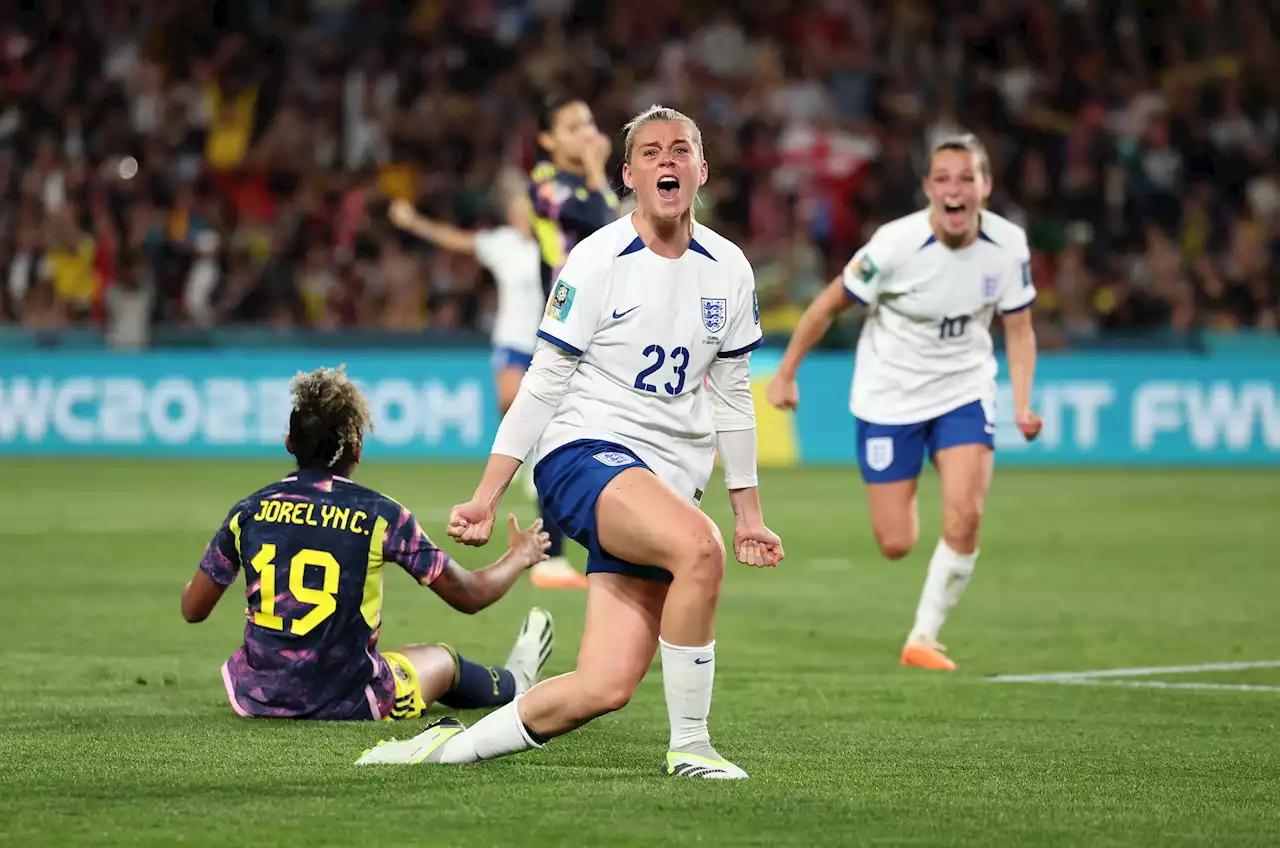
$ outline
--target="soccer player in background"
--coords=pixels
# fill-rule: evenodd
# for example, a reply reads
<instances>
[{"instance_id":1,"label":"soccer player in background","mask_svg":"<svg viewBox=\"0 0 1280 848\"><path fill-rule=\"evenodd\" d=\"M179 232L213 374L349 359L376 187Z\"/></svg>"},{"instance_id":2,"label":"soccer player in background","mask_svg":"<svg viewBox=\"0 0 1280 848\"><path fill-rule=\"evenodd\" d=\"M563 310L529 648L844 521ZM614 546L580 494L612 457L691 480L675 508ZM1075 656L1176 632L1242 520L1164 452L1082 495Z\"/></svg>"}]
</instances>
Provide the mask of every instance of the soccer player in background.
<instances>
[{"instance_id":1,"label":"soccer player in background","mask_svg":"<svg viewBox=\"0 0 1280 848\"><path fill-rule=\"evenodd\" d=\"M748 355L762 342L752 269L740 248L692 219L692 204L708 173L698 127L680 112L655 106L635 118L626 129L623 179L637 194L638 210L590 235L574 249L561 273L538 334L541 339L514 405L501 423L484 476L470 501L454 508L448 533L468 545L485 545L492 531L496 507L520 463L534 451L537 486L548 514L589 551L586 622L576 671L545 681L466 730L458 720L440 720L414 739L380 744L363 755L360 764L417 763L463 764L527 751L627 704L659 647L671 735L665 768L670 775L738 780L748 775L713 749L708 729L715 667L715 618L725 561L723 537L700 506L718 449L735 518L733 548L740 563L760 567L775 566L784 556L781 540L764 525L757 487L756 447Z\"/></svg>"},{"instance_id":2,"label":"soccer player in background","mask_svg":"<svg viewBox=\"0 0 1280 848\"><path fill-rule=\"evenodd\" d=\"M529 190L534 212L533 227L540 248L544 300L550 296L571 249L583 239L617 218L618 200L609 184L605 170L611 150L610 139L598 130L589 107L581 99L554 97L546 98L539 111L537 142L541 159L532 170ZM531 581L540 588L586 588L586 578L573 568L563 554L563 533L543 511L544 524L551 538L548 561L533 567Z\"/></svg>"},{"instance_id":3,"label":"soccer player in background","mask_svg":"<svg viewBox=\"0 0 1280 848\"><path fill-rule=\"evenodd\" d=\"M508 550L496 563L473 573L455 563L427 537L412 514L396 502L349 479L360 461L364 434L371 421L363 395L341 370L321 369L295 377L286 449L296 458L297 471L241 500L234 506L211 541L195 574L182 593L183 618L193 623L205 620L243 566L246 572L246 621L243 645L222 666L222 676L232 707L242 716L336 720L415 719L434 701L459 709L502 705L533 685L552 648L553 624L549 614L535 607L527 615L505 666L484 666L466 659L446 644L416 644L380 654L376 648L380 630L384 564L394 562L460 612L476 613L502 598L523 571L544 558L548 540L538 521L522 532L510 516Z\"/></svg>"},{"instance_id":4,"label":"soccer player in background","mask_svg":"<svg viewBox=\"0 0 1280 848\"><path fill-rule=\"evenodd\" d=\"M498 290L498 304L491 334L492 356L500 415L504 415L513 401L523 376L531 361L539 322L546 302L541 275L541 251L533 235L530 204L523 175L507 172L498 177L498 195L506 220L506 225L484 230L470 231L422 216L407 201L397 200L390 206L389 217L397 227L446 250L472 255L493 274ZM523 475L531 498L535 496L531 472Z\"/></svg>"},{"instance_id":5,"label":"soccer player in background","mask_svg":"<svg viewBox=\"0 0 1280 848\"><path fill-rule=\"evenodd\" d=\"M869 309L857 346L851 396L859 458L874 534L881 552L892 561L908 556L918 539L917 484L926 450L938 469L942 489L943 533L933 552L913 626L902 651L901 664L945 671L956 668L937 639L942 625L971 578L977 556L980 522L993 471L997 366L989 326L996 311L1002 316L1016 423L1028 441L1038 434L1042 421L1030 408L1036 349L1030 309L1035 297L1026 231L984 208L992 187L988 155L973 135L942 142L931 153L930 169L923 183L929 207L884 225L804 312L766 394L772 406L794 411L800 400L795 376L804 357L823 338L836 314L857 303Z\"/></svg>"}]
</instances>

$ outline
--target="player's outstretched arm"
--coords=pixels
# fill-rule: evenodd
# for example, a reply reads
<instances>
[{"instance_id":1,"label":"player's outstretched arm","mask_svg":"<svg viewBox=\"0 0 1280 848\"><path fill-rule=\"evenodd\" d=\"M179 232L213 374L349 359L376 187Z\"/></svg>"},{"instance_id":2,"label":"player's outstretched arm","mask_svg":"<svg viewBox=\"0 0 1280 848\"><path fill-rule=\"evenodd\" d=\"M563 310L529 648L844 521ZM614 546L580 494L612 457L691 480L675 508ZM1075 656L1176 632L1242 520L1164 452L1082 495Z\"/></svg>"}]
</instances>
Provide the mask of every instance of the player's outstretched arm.
<instances>
[{"instance_id":1,"label":"player's outstretched arm","mask_svg":"<svg viewBox=\"0 0 1280 848\"><path fill-rule=\"evenodd\" d=\"M492 531L496 508L519 467L532 450L550 422L577 367L578 358L552 345L540 341L512 406L502 418L483 477L469 502L455 506L449 520L448 535L466 545L481 546L487 543Z\"/></svg>"},{"instance_id":2,"label":"player's outstretched arm","mask_svg":"<svg viewBox=\"0 0 1280 848\"><path fill-rule=\"evenodd\" d=\"M758 488L757 445L748 356L715 360L708 373L708 387L711 393L712 418L717 434L717 445L735 518L733 549L740 563L757 567L775 567L784 555L781 539L764 524Z\"/></svg>"},{"instance_id":3,"label":"player's outstretched arm","mask_svg":"<svg viewBox=\"0 0 1280 848\"><path fill-rule=\"evenodd\" d=\"M443 222L436 221L420 215L409 202L402 200L395 200L389 208L389 218L395 226L437 246L457 253L472 254L476 253L476 237L474 233Z\"/></svg>"},{"instance_id":4,"label":"player's outstretched arm","mask_svg":"<svg viewBox=\"0 0 1280 848\"><path fill-rule=\"evenodd\" d=\"M492 564L473 573L448 559L439 576L430 583L430 588L454 609L467 614L474 614L483 610L504 596L524 571L533 565L546 559L550 540L539 518L526 530L520 530L513 514L508 519L508 551Z\"/></svg>"},{"instance_id":5,"label":"player's outstretched arm","mask_svg":"<svg viewBox=\"0 0 1280 848\"><path fill-rule=\"evenodd\" d=\"M1028 441L1036 439L1043 425L1040 417L1031 410L1031 396L1037 357L1037 347L1030 307L1002 315L1005 339L1006 354L1014 399L1015 422Z\"/></svg>"},{"instance_id":6,"label":"player's outstretched arm","mask_svg":"<svg viewBox=\"0 0 1280 848\"><path fill-rule=\"evenodd\" d=\"M766 396L771 405L784 410L793 411L798 407L799 395L796 379L799 367L806 356L825 336L837 315L857 302L850 294L841 278L835 278L804 312L788 344L775 376L767 388Z\"/></svg>"}]
</instances>

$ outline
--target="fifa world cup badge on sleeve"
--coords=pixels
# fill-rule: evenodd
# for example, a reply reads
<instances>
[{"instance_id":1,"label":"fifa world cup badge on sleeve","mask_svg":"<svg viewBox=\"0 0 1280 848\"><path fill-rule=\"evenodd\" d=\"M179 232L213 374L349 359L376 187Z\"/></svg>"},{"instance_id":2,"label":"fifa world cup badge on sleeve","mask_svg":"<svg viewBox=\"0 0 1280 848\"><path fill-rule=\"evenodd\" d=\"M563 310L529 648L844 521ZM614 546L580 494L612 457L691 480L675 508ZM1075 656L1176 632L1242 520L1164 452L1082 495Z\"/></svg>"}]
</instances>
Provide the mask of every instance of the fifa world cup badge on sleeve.
<instances>
[{"instance_id":1,"label":"fifa world cup badge on sleeve","mask_svg":"<svg viewBox=\"0 0 1280 848\"><path fill-rule=\"evenodd\" d=\"M878 268L876 264L870 256L865 255L855 261L853 269L854 274L864 283L870 283L878 273Z\"/></svg>"},{"instance_id":2,"label":"fifa world cup badge on sleeve","mask_svg":"<svg viewBox=\"0 0 1280 848\"><path fill-rule=\"evenodd\" d=\"M726 323L726 299L702 298L702 314L704 325L709 332L715 333L723 329Z\"/></svg>"},{"instance_id":3,"label":"fifa world cup badge on sleeve","mask_svg":"<svg viewBox=\"0 0 1280 848\"><path fill-rule=\"evenodd\" d=\"M575 288L560 280L557 285L548 303L546 314L553 319L563 322L567 317L571 309L576 292Z\"/></svg>"},{"instance_id":4,"label":"fifa world cup badge on sleeve","mask_svg":"<svg viewBox=\"0 0 1280 848\"><path fill-rule=\"evenodd\" d=\"M758 301L758 294L753 291L753 315L754 323L758 325L760 324L760 313Z\"/></svg>"}]
</instances>

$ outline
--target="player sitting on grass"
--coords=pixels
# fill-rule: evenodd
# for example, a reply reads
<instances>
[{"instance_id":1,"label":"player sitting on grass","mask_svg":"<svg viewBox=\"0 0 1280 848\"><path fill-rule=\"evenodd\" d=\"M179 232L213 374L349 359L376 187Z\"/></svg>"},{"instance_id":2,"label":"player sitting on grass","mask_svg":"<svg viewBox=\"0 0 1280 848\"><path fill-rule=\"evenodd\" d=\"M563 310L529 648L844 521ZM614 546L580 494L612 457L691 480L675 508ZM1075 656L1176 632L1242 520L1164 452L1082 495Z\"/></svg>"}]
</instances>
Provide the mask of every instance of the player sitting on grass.
<instances>
[{"instance_id":1,"label":"player sitting on grass","mask_svg":"<svg viewBox=\"0 0 1280 848\"><path fill-rule=\"evenodd\" d=\"M243 645L223 664L222 675L232 707L242 716L344 720L415 719L435 700L456 709L501 706L532 686L551 651L554 627L549 613L534 607L527 616L504 667L488 667L465 659L447 645L412 645L382 654L375 650L380 630L384 563L394 562L460 612L477 613L501 598L527 568L545 559L548 538L539 521L522 532L510 516L508 550L496 563L473 573L455 563L427 537L412 514L396 502L349 479L360 461L364 430L370 426L369 410L359 390L341 370L321 369L295 377L286 449L296 458L298 470L236 503L215 535L182 598L182 616L192 624L206 619L243 566L246 570L247 620Z\"/></svg>"}]
</instances>

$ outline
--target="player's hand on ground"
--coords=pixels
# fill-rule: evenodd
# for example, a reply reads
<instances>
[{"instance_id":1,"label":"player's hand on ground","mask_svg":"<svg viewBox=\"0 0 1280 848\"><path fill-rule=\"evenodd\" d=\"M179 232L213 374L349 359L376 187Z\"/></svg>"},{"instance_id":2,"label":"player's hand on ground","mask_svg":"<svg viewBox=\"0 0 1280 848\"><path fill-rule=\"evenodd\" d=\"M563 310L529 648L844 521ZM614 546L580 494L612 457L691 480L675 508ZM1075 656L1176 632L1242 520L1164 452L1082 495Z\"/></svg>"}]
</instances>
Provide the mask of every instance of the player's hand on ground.
<instances>
[{"instance_id":1,"label":"player's hand on ground","mask_svg":"<svg viewBox=\"0 0 1280 848\"><path fill-rule=\"evenodd\" d=\"M735 530L733 547L735 555L740 563L754 567L774 567L783 559L785 554L780 537L762 524L753 526L747 525L738 526Z\"/></svg>"},{"instance_id":2,"label":"player's hand on ground","mask_svg":"<svg viewBox=\"0 0 1280 848\"><path fill-rule=\"evenodd\" d=\"M1015 412L1015 422L1021 432L1027 441L1033 441L1039 434L1042 428L1043 424L1041 417L1029 410Z\"/></svg>"},{"instance_id":3,"label":"player's hand on ground","mask_svg":"<svg viewBox=\"0 0 1280 848\"><path fill-rule=\"evenodd\" d=\"M767 386L766 394L768 402L774 407L787 411L793 411L797 409L799 401L798 385L794 379L788 379L780 375L776 375Z\"/></svg>"},{"instance_id":4,"label":"player's hand on ground","mask_svg":"<svg viewBox=\"0 0 1280 848\"><path fill-rule=\"evenodd\" d=\"M527 530L520 530L514 513L508 515L508 553L515 557L528 567L548 559L547 552L550 546L550 536L543 528L543 519L537 519Z\"/></svg>"},{"instance_id":5,"label":"player's hand on ground","mask_svg":"<svg viewBox=\"0 0 1280 848\"><path fill-rule=\"evenodd\" d=\"M492 510L474 500L455 506L451 512L447 531L449 536L466 545L479 547L487 543L492 533L495 517Z\"/></svg>"},{"instance_id":6,"label":"player's hand on ground","mask_svg":"<svg viewBox=\"0 0 1280 848\"><path fill-rule=\"evenodd\" d=\"M413 205L407 201L402 199L398 199L393 201L390 205L388 213L391 221L395 226L402 228L407 228L417 219L417 213Z\"/></svg>"}]
</instances>

